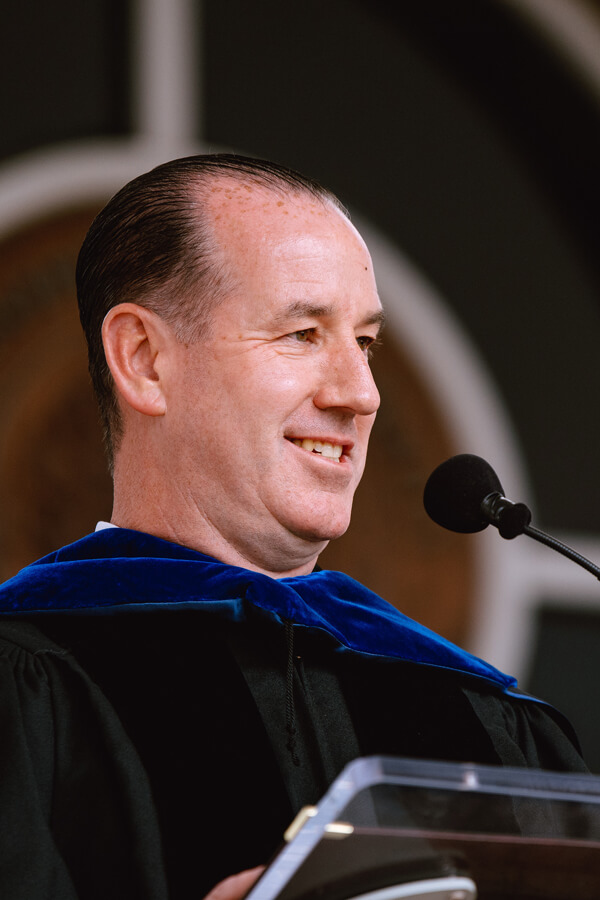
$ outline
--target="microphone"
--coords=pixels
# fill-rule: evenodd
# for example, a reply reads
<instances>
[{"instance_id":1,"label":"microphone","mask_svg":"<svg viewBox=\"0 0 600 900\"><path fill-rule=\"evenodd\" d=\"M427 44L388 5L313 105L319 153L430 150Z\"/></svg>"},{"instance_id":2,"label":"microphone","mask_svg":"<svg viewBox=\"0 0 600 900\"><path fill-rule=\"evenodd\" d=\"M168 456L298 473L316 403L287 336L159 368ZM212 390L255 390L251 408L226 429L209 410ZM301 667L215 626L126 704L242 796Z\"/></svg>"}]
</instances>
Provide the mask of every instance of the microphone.
<instances>
[{"instance_id":1,"label":"microphone","mask_svg":"<svg viewBox=\"0 0 600 900\"><path fill-rule=\"evenodd\" d=\"M512 502L506 498L501 484L494 470L483 458L469 454L462 454L448 459L436 468L427 481L424 493L424 506L429 516L438 524L450 530L462 533L472 533L482 531L491 523L497 527L502 537L511 539L522 533L531 520L531 512L525 504Z\"/></svg>"},{"instance_id":2,"label":"microphone","mask_svg":"<svg viewBox=\"0 0 600 900\"><path fill-rule=\"evenodd\" d=\"M426 483L423 500L426 512L434 522L449 530L461 533L474 533L482 531L490 524L495 526L503 538L512 539L523 533L555 550L584 568L600 579L600 568L565 544L531 525L531 512L524 503L515 503L506 497L499 479L492 467L483 458L469 454L460 454L445 461L434 470Z\"/></svg>"}]
</instances>

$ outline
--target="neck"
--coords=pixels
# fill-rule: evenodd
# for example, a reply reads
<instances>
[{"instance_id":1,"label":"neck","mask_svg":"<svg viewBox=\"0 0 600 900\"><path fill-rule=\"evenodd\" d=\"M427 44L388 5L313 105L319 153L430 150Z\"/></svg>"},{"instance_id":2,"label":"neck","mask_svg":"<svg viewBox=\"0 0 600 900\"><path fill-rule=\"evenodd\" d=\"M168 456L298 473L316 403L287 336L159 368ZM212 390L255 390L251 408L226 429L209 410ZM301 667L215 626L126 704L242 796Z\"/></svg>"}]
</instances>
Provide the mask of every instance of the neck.
<instances>
[{"instance_id":1,"label":"neck","mask_svg":"<svg viewBox=\"0 0 600 900\"><path fill-rule=\"evenodd\" d=\"M321 547L317 553L314 549L303 558L299 553L294 559L281 553L263 554L262 559L244 552L225 540L211 540L204 534L199 534L193 530L170 527L164 522L159 523L156 519L148 520L142 515L127 515L116 506L109 521L119 527L147 533L167 541L195 550L229 565L247 569L278 579L308 574L314 570Z\"/></svg>"},{"instance_id":2,"label":"neck","mask_svg":"<svg viewBox=\"0 0 600 900\"><path fill-rule=\"evenodd\" d=\"M274 520L266 520L256 526L256 531L240 522L230 522L228 517L216 520L207 513L190 494L177 488L183 482L174 471L170 477L165 477L164 469L156 465L154 456L148 453L143 460L137 453L132 463L132 455L121 451L115 456L113 509L111 523L121 527L141 531L197 551L230 565L252 570L276 579L308 574L314 570L319 554L327 547L328 540L314 541L291 533ZM144 442L137 442L136 447L145 447Z\"/></svg>"},{"instance_id":3,"label":"neck","mask_svg":"<svg viewBox=\"0 0 600 900\"><path fill-rule=\"evenodd\" d=\"M130 495L122 496L115 488L115 499L110 522L117 526L151 534L157 537L195 550L230 565L252 570L276 579L308 574L313 571L319 555L328 542L313 543L286 533L279 542L270 535L252 535L249 540L229 539L218 531L208 520L197 513L193 516L176 515L171 508L163 509L150 497L136 492L134 503L129 502Z\"/></svg>"}]
</instances>

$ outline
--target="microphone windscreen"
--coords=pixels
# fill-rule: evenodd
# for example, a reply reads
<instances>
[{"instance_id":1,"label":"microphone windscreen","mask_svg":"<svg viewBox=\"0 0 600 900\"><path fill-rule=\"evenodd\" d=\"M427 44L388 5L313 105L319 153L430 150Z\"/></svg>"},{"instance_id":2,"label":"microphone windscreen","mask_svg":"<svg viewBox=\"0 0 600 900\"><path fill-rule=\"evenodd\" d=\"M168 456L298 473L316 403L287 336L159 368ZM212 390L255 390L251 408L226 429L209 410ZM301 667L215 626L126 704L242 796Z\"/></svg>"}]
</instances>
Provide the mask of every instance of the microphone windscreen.
<instances>
[{"instance_id":1,"label":"microphone windscreen","mask_svg":"<svg viewBox=\"0 0 600 900\"><path fill-rule=\"evenodd\" d=\"M490 522L481 511L481 504L485 497L494 492L503 493L503 489L495 472L485 460L477 456L469 454L460 454L447 460L436 468L427 481L424 492L424 505L426 511L433 521L445 528L459 533L472 533L484 530Z\"/></svg>"}]
</instances>

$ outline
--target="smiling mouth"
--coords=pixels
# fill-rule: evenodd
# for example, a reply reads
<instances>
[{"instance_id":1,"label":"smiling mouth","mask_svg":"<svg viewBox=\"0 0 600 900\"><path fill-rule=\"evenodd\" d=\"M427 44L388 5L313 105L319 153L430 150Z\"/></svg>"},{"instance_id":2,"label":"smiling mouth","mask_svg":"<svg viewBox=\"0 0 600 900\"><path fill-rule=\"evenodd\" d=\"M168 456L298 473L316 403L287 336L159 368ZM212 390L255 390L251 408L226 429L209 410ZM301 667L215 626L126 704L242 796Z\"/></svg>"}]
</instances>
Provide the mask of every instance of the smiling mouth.
<instances>
[{"instance_id":1,"label":"smiling mouth","mask_svg":"<svg viewBox=\"0 0 600 900\"><path fill-rule=\"evenodd\" d=\"M305 438L306 439L292 439L292 443L306 451L310 452L335 461L341 462L343 454L343 447L342 445Z\"/></svg>"}]
</instances>

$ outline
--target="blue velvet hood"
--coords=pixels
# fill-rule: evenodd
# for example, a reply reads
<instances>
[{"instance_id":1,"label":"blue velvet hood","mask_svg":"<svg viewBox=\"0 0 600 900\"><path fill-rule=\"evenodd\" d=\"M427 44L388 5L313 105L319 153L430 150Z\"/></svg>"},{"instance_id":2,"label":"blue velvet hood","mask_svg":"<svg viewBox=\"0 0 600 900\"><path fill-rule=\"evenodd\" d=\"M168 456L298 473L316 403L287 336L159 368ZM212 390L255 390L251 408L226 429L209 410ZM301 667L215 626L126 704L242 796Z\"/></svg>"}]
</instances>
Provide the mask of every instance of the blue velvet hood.
<instances>
[{"instance_id":1,"label":"blue velvet hood","mask_svg":"<svg viewBox=\"0 0 600 900\"><path fill-rule=\"evenodd\" d=\"M277 580L249 570L231 566L197 552L144 533L123 529L111 528L95 532L31 564L0 586L0 614L13 616L70 611L97 615L149 609L197 608L235 621L244 621L250 603L278 622L290 621L297 626L325 631L337 641L340 651L350 651L387 657L459 672L493 683L507 693L512 693L517 681L402 614L394 607L350 577L336 571L320 570L307 575Z\"/></svg>"}]
</instances>

